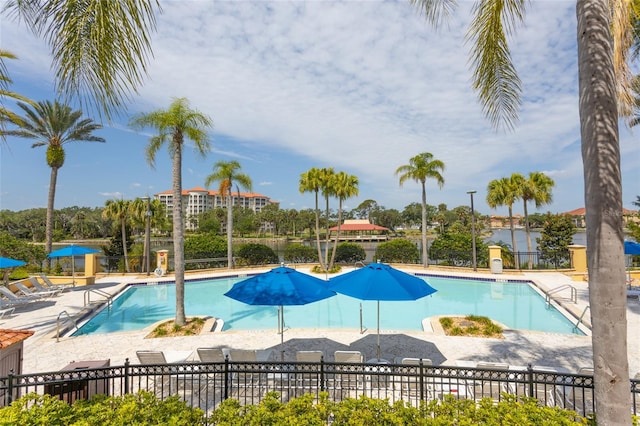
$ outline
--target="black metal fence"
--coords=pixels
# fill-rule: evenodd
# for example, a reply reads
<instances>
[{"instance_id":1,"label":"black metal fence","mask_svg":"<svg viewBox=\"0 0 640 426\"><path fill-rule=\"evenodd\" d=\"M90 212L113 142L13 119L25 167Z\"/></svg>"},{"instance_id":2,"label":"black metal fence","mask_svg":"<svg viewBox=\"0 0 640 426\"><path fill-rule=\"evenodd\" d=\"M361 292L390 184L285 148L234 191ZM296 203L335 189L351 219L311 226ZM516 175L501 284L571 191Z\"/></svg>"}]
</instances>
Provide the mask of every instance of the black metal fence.
<instances>
[{"instance_id":1,"label":"black metal fence","mask_svg":"<svg viewBox=\"0 0 640 426\"><path fill-rule=\"evenodd\" d=\"M225 399L234 398L245 404L256 404L270 391L278 392L283 401L308 393L327 392L331 400L339 401L349 397L357 398L363 395L373 398L388 399L391 404L399 400L418 407L422 401L441 400L450 395L454 398L478 400L488 398L498 401L504 398L504 393L537 398L541 404L574 410L584 416L595 412L593 393L593 375L563 373L540 367L471 368L452 366L432 366L420 361L413 364L387 364L318 362L233 362L228 359L223 362L190 362L171 364L132 364L127 361L126 365L45 373L16 375L0 378L0 405L5 406L26 393L50 394L70 403L78 399L87 399L96 394L120 395L145 390L153 392L160 398L178 394L188 404L210 413ZM630 386L633 404L633 413L637 415L640 380L631 379Z\"/></svg>"}]
</instances>

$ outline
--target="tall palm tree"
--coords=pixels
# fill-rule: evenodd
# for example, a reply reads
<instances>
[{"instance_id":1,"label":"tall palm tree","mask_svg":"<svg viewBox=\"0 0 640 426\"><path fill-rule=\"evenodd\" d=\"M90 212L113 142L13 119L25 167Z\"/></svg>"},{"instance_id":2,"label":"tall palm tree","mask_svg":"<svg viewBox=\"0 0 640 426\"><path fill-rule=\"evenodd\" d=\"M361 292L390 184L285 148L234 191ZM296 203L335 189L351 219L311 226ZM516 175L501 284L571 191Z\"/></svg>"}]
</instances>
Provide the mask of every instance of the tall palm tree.
<instances>
[{"instance_id":1,"label":"tall palm tree","mask_svg":"<svg viewBox=\"0 0 640 426\"><path fill-rule=\"evenodd\" d=\"M530 230L528 211L528 202L533 201L537 209L538 208L544 205L549 205L552 201L552 189L555 184L552 178L549 177L542 172L530 172L527 179L523 180L523 186L521 192L521 197L523 202L524 212L525 227L527 242L527 248L529 253L533 252Z\"/></svg>"},{"instance_id":2,"label":"tall palm tree","mask_svg":"<svg viewBox=\"0 0 640 426\"><path fill-rule=\"evenodd\" d=\"M318 254L318 258L322 269L325 269L325 265L323 264L323 260L320 241L320 224L319 220L320 216L319 209L319 195L321 187L320 169L314 167L307 171L301 174L299 182L299 193L313 192L315 197L315 206L314 210L315 214L315 226L316 242Z\"/></svg>"},{"instance_id":3,"label":"tall palm tree","mask_svg":"<svg viewBox=\"0 0 640 426\"><path fill-rule=\"evenodd\" d=\"M328 270L332 268L334 264L339 239L342 220L343 206L344 200L358 195L359 191L358 187L359 181L357 177L341 171L336 174L333 180L333 193L339 199L337 234L336 232L331 259Z\"/></svg>"},{"instance_id":4,"label":"tall palm tree","mask_svg":"<svg viewBox=\"0 0 640 426\"><path fill-rule=\"evenodd\" d=\"M109 117L126 105L143 81L151 54L151 35L156 29L155 13L161 11L158 0L120 0L98 1L54 0L12 0L5 5L4 11L24 23L37 36L45 40L51 49L58 93L92 107Z\"/></svg>"},{"instance_id":5,"label":"tall palm tree","mask_svg":"<svg viewBox=\"0 0 640 426\"><path fill-rule=\"evenodd\" d=\"M232 243L233 229L233 200L232 191L234 184L238 185L250 191L252 187L252 183L251 179L248 175L240 173L241 166L238 161L232 161L228 162L220 161L215 163L212 174L206 177L204 186L208 187L212 182L219 181L219 193L226 198L227 210L227 248L228 268L233 269L233 247Z\"/></svg>"},{"instance_id":6,"label":"tall palm tree","mask_svg":"<svg viewBox=\"0 0 640 426\"><path fill-rule=\"evenodd\" d=\"M320 191L325 199L325 242L324 263L328 271L329 267L329 259L328 255L329 251L330 236L329 232L330 224L330 216L329 201L330 197L335 195L334 186L335 173L333 168L322 168L319 173L320 185Z\"/></svg>"},{"instance_id":7,"label":"tall palm tree","mask_svg":"<svg viewBox=\"0 0 640 426\"><path fill-rule=\"evenodd\" d=\"M139 129L150 127L157 130L158 134L150 138L146 151L147 160L151 167L155 167L155 157L160 148L167 142L169 153L172 159L173 219L173 233L174 263L176 290L176 311L175 324L180 325L186 325L186 319L184 305L184 274L185 270L184 257L184 226L182 202L182 151L186 139L193 141L196 152L203 157L210 151L210 140L207 132L212 126L211 118L197 110L191 109L187 98L174 98L168 109L161 109L145 114L140 114L133 117L130 122L131 127Z\"/></svg>"},{"instance_id":8,"label":"tall palm tree","mask_svg":"<svg viewBox=\"0 0 640 426\"><path fill-rule=\"evenodd\" d=\"M24 116L14 116L10 121L18 128L13 130L7 130L6 135L37 140L32 144L32 148L46 146L46 161L51 170L48 196L46 222L46 234L45 251L50 252L52 248L53 220L55 196L58 172L64 164L66 155L64 145L70 142L105 142L104 138L96 136L92 133L103 127L88 118L82 118L83 113L79 110L72 110L70 106L62 104L57 101L40 101L34 106L18 101L18 106L24 111Z\"/></svg>"},{"instance_id":9,"label":"tall palm tree","mask_svg":"<svg viewBox=\"0 0 640 426\"><path fill-rule=\"evenodd\" d=\"M622 197L618 124L618 88L622 88L620 99L631 103L632 97L624 89L630 87L627 57L634 37L632 23L638 21L637 2L628 2L604 0L581 0L576 2L578 53L579 101L583 166L584 170L588 262L590 271L589 293L593 328L594 394L598 411L598 421L604 424L630 424L629 413L631 403L628 386L627 328L622 225L618 213L622 208ZM512 127L517 118L521 99L520 80L512 61L507 39L524 20L525 10L530 3L517 0L477 2L472 10L474 14L467 34L472 47L473 86L477 91L485 113L495 127ZM447 19L457 5L455 1L409 0L417 6L431 24L437 26Z\"/></svg>"},{"instance_id":10,"label":"tall palm tree","mask_svg":"<svg viewBox=\"0 0 640 426\"><path fill-rule=\"evenodd\" d=\"M122 240L125 270L128 274L130 271L128 257L128 250L126 229L127 223L131 218L133 211L132 212L133 205L129 200L119 199L112 200L107 200L101 216L106 219L116 220L120 224Z\"/></svg>"},{"instance_id":11,"label":"tall palm tree","mask_svg":"<svg viewBox=\"0 0 640 426\"><path fill-rule=\"evenodd\" d=\"M522 175L513 173L511 177L504 177L500 179L489 182L487 189L487 195L486 200L488 205L494 209L499 206L507 206L509 218L510 228L515 265L516 270L520 268L519 261L518 252L513 215L513 205L519 197L519 189L518 185L523 179Z\"/></svg>"},{"instance_id":12,"label":"tall palm tree","mask_svg":"<svg viewBox=\"0 0 640 426\"><path fill-rule=\"evenodd\" d=\"M398 167L395 172L395 176L400 175L399 180L400 187L408 180L412 180L421 184L422 196L421 200L422 204L422 253L423 267L428 268L427 227L427 213L426 190L426 178L435 179L441 189L444 184L444 179L441 172L445 171L445 164L440 160L435 159L431 153L425 152L412 157L409 161L409 164Z\"/></svg>"}]
</instances>

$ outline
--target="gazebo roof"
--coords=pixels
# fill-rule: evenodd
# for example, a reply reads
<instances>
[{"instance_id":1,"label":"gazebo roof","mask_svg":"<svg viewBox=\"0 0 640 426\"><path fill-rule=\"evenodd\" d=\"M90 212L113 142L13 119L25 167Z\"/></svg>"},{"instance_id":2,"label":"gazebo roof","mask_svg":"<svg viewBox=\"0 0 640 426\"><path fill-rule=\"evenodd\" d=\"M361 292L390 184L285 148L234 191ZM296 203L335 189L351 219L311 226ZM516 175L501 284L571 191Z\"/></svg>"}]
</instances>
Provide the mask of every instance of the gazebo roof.
<instances>
[{"instance_id":1,"label":"gazebo roof","mask_svg":"<svg viewBox=\"0 0 640 426\"><path fill-rule=\"evenodd\" d=\"M343 224L339 227L341 231L389 231L389 229L378 225L372 224L367 220L345 220ZM329 231L337 231L338 227L336 226L329 229Z\"/></svg>"}]
</instances>

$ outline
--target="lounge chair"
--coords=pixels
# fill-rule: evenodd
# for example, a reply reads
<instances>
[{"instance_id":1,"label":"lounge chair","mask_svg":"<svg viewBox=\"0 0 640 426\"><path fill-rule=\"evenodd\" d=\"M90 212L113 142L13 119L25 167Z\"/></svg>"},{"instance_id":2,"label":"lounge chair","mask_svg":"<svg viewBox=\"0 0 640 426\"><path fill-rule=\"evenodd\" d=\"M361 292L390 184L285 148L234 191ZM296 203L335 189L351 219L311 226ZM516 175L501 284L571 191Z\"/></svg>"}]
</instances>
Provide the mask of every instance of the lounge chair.
<instances>
[{"instance_id":1,"label":"lounge chair","mask_svg":"<svg viewBox=\"0 0 640 426\"><path fill-rule=\"evenodd\" d=\"M0 285L0 296L4 296L5 300L2 301L3 305L14 306L21 306L38 301L41 299L36 297L30 296L20 296L14 293L6 287Z\"/></svg>"},{"instance_id":2,"label":"lounge chair","mask_svg":"<svg viewBox=\"0 0 640 426\"><path fill-rule=\"evenodd\" d=\"M224 362L226 357L226 356L222 348L199 348L196 350L198 355L198 359L203 362Z\"/></svg>"},{"instance_id":3,"label":"lounge chair","mask_svg":"<svg viewBox=\"0 0 640 426\"><path fill-rule=\"evenodd\" d=\"M5 315L9 316L13 315L14 311L15 311L15 307L2 307L2 305L0 302L0 319L2 319Z\"/></svg>"},{"instance_id":4,"label":"lounge chair","mask_svg":"<svg viewBox=\"0 0 640 426\"><path fill-rule=\"evenodd\" d=\"M324 357L323 351L319 350L314 350L310 351L296 351L296 361L304 364L296 366L296 396L299 396L305 393L312 393L320 388L320 363Z\"/></svg>"},{"instance_id":5,"label":"lounge chair","mask_svg":"<svg viewBox=\"0 0 640 426\"><path fill-rule=\"evenodd\" d=\"M257 362L257 350L229 349L229 358L231 362L232 375L231 386L233 397L241 401L245 404L250 403L261 396L263 386L266 385L266 376L265 372Z\"/></svg>"},{"instance_id":6,"label":"lounge chair","mask_svg":"<svg viewBox=\"0 0 640 426\"><path fill-rule=\"evenodd\" d=\"M16 286L16 287L23 295L27 296L31 296L44 299L44 298L48 298L56 296L60 294L60 290L47 290L41 291L37 290L27 287L24 283L20 282L16 282L12 284Z\"/></svg>"},{"instance_id":7,"label":"lounge chair","mask_svg":"<svg viewBox=\"0 0 640 426\"><path fill-rule=\"evenodd\" d=\"M37 277L32 276L28 278L30 283L31 283L32 287L38 290L39 291L57 291L60 293L64 291L69 288L69 286L63 285L45 285L40 282Z\"/></svg>"},{"instance_id":8,"label":"lounge chair","mask_svg":"<svg viewBox=\"0 0 640 426\"><path fill-rule=\"evenodd\" d=\"M334 357L335 363L342 364L344 365L336 365L335 368L337 372L345 372L343 373L336 373L334 383L337 389L338 388L349 393L350 390L356 390L363 387L364 370L352 367L344 364L363 364L364 358L360 351L345 351L339 350L334 352Z\"/></svg>"},{"instance_id":9,"label":"lounge chair","mask_svg":"<svg viewBox=\"0 0 640 426\"><path fill-rule=\"evenodd\" d=\"M397 370L399 375L393 379L395 383L399 383L399 389L404 400L405 395L412 405L418 407L421 401L425 399L430 400L434 399L434 386L433 379L423 376L421 383L420 374L420 365L425 366L432 366L432 360L427 358L398 357L394 360L396 364L400 364L404 366Z\"/></svg>"},{"instance_id":10,"label":"lounge chair","mask_svg":"<svg viewBox=\"0 0 640 426\"><path fill-rule=\"evenodd\" d=\"M296 361L301 362L321 362L324 356L323 351L317 350L313 351L296 351Z\"/></svg>"},{"instance_id":11,"label":"lounge chair","mask_svg":"<svg viewBox=\"0 0 640 426\"><path fill-rule=\"evenodd\" d=\"M60 284L54 284L49 278L46 274L39 274L40 279L42 279L45 288L52 290L55 289L62 289L63 291L75 286L76 285L72 282Z\"/></svg>"},{"instance_id":12,"label":"lounge chair","mask_svg":"<svg viewBox=\"0 0 640 426\"><path fill-rule=\"evenodd\" d=\"M627 297L635 297L639 299L640 301L640 287L628 285L627 288Z\"/></svg>"}]
</instances>

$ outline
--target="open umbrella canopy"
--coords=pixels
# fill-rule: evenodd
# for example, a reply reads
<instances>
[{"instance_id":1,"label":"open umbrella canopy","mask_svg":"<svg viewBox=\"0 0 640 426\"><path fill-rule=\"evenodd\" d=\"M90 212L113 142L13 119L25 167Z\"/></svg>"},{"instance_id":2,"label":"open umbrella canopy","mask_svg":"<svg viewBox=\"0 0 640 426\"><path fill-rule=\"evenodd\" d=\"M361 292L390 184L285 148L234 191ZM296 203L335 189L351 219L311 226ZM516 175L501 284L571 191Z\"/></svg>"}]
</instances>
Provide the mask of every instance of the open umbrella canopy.
<instances>
[{"instance_id":1,"label":"open umbrella canopy","mask_svg":"<svg viewBox=\"0 0 640 426\"><path fill-rule=\"evenodd\" d=\"M377 359L381 360L380 337L380 301L407 301L416 300L431 294L437 291L424 280L411 274L395 269L388 265L377 262L348 273L331 278L329 288L339 293L363 300L377 300L377 333L378 337L377 346Z\"/></svg>"},{"instance_id":2,"label":"open umbrella canopy","mask_svg":"<svg viewBox=\"0 0 640 426\"><path fill-rule=\"evenodd\" d=\"M282 306L303 305L335 296L335 292L328 289L325 281L287 267L282 266L239 282L235 283L231 289L225 293L225 296L250 305L278 306L278 329L281 336L281 347L283 347L284 321L284 313ZM284 359L284 350L281 354L281 359Z\"/></svg>"},{"instance_id":3,"label":"open umbrella canopy","mask_svg":"<svg viewBox=\"0 0 640 426\"><path fill-rule=\"evenodd\" d=\"M321 300L335 295L335 292L327 288L326 282L310 275L299 272L291 268L281 266L265 273L257 275L236 283L225 295L238 301L252 305L279 306L302 305Z\"/></svg>"},{"instance_id":4,"label":"open umbrella canopy","mask_svg":"<svg viewBox=\"0 0 640 426\"><path fill-rule=\"evenodd\" d=\"M364 267L330 279L329 288L339 293L363 300L392 301L415 300L431 294L437 291L424 280L415 276L396 269L382 263L371 263Z\"/></svg>"},{"instance_id":5,"label":"open umbrella canopy","mask_svg":"<svg viewBox=\"0 0 640 426\"><path fill-rule=\"evenodd\" d=\"M50 258L76 256L94 253L101 251L96 249L86 247L73 245L70 245L62 248L51 252L46 256Z\"/></svg>"},{"instance_id":6,"label":"open umbrella canopy","mask_svg":"<svg viewBox=\"0 0 640 426\"><path fill-rule=\"evenodd\" d=\"M640 243L633 242L629 241L624 241L624 254L633 255L640 255Z\"/></svg>"},{"instance_id":7,"label":"open umbrella canopy","mask_svg":"<svg viewBox=\"0 0 640 426\"><path fill-rule=\"evenodd\" d=\"M9 258L4 257L0 257L0 269L7 268L9 268L21 266L26 264L26 262Z\"/></svg>"}]
</instances>

